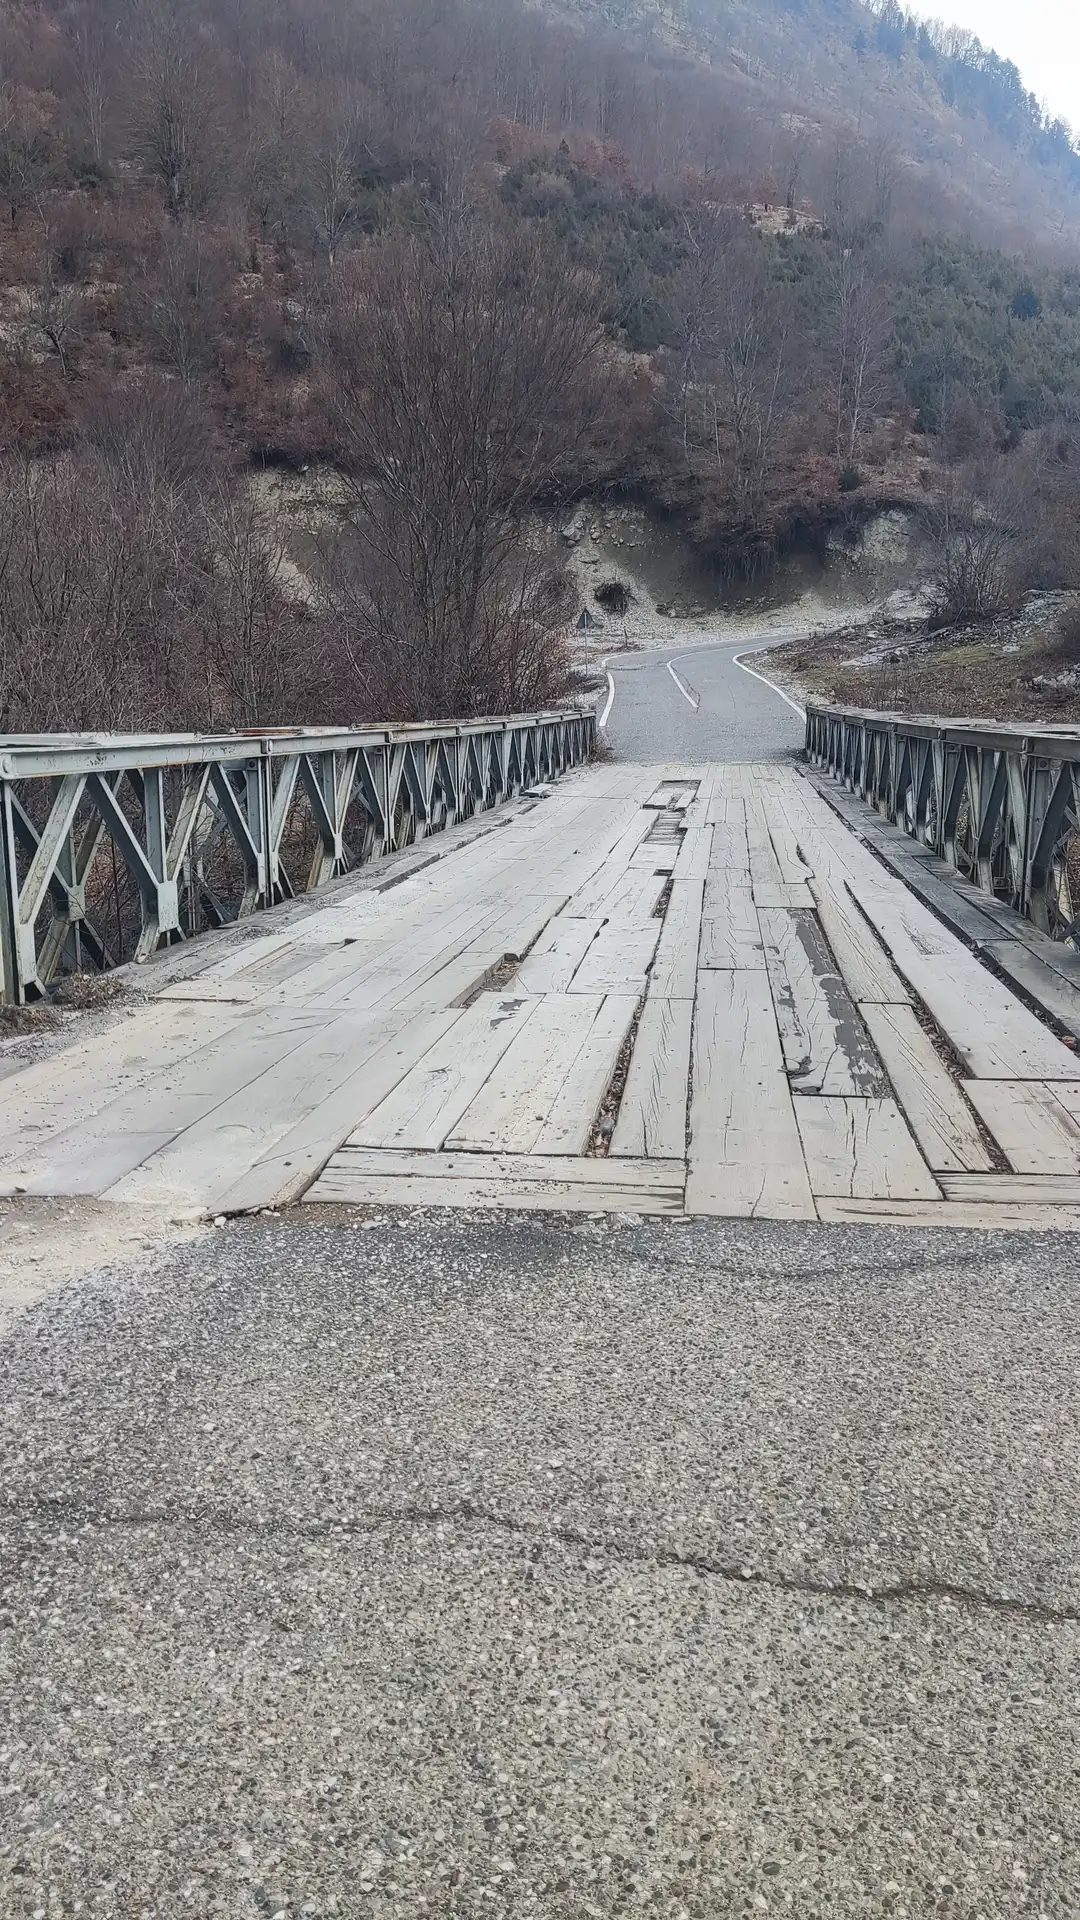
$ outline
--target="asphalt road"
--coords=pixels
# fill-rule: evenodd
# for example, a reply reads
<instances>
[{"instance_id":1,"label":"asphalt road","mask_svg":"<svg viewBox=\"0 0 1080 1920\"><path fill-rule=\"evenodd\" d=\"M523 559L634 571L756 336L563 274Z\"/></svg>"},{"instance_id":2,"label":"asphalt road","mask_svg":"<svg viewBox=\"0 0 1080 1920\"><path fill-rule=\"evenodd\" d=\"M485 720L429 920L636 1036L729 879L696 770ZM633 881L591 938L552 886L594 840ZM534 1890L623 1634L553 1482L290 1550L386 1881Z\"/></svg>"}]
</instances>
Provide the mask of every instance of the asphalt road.
<instances>
[{"instance_id":1,"label":"asphalt road","mask_svg":"<svg viewBox=\"0 0 1080 1920\"><path fill-rule=\"evenodd\" d=\"M1080 1279L1068 1238L507 1216L404 1216L373 1225L307 1215L237 1224L57 1292L20 1317L0 1346L0 1896L3 1920L222 1918L443 1916L757 1916L1064 1916L1080 1912Z\"/></svg>"},{"instance_id":2,"label":"asphalt road","mask_svg":"<svg viewBox=\"0 0 1080 1920\"><path fill-rule=\"evenodd\" d=\"M735 656L797 636L772 633L758 640L751 638L611 656L605 661L612 696L606 724L607 736L619 759L642 762L760 761L789 756L803 745L803 716L778 693L738 665Z\"/></svg>"}]
</instances>

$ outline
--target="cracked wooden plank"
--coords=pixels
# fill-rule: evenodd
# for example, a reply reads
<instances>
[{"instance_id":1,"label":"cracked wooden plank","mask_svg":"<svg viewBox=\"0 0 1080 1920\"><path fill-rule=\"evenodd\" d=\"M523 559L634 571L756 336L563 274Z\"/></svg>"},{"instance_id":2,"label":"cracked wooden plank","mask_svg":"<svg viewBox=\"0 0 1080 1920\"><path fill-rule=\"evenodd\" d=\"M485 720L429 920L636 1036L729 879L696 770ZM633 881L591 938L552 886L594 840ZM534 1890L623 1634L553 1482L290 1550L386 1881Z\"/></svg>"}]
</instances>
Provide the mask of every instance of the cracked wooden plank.
<instances>
[{"instance_id":1,"label":"cracked wooden plank","mask_svg":"<svg viewBox=\"0 0 1080 1920\"><path fill-rule=\"evenodd\" d=\"M965 1062L972 1079L1080 1080L1080 1058L1064 1046L975 956L902 886L883 873L881 882L871 886L858 879L848 881L850 890L886 944L893 962Z\"/></svg>"},{"instance_id":2,"label":"cracked wooden plank","mask_svg":"<svg viewBox=\"0 0 1080 1920\"><path fill-rule=\"evenodd\" d=\"M1080 1177L994 1173L986 1175L942 1175L941 1184L948 1201L975 1203L993 1206L1011 1204L1071 1206L1080 1208Z\"/></svg>"},{"instance_id":3,"label":"cracked wooden plank","mask_svg":"<svg viewBox=\"0 0 1080 1920\"><path fill-rule=\"evenodd\" d=\"M794 1106L811 1188L816 1198L937 1200L941 1191L918 1150L895 1099L836 1096L795 1095Z\"/></svg>"},{"instance_id":4,"label":"cracked wooden plank","mask_svg":"<svg viewBox=\"0 0 1080 1920\"><path fill-rule=\"evenodd\" d=\"M843 890L816 879L811 888L822 928L852 999L861 1006L871 1003L910 1006L911 995L865 918Z\"/></svg>"},{"instance_id":5,"label":"cracked wooden plank","mask_svg":"<svg viewBox=\"0 0 1080 1920\"><path fill-rule=\"evenodd\" d=\"M551 994L540 1000L530 1021L507 1048L447 1139L447 1150L517 1153L533 1151L577 1057L592 1031L602 1004L602 996Z\"/></svg>"},{"instance_id":6,"label":"cracked wooden plank","mask_svg":"<svg viewBox=\"0 0 1080 1920\"><path fill-rule=\"evenodd\" d=\"M496 1064L541 1003L535 998L487 992L479 997L441 1041L437 1042L349 1137L356 1146L434 1149L441 1147Z\"/></svg>"},{"instance_id":7,"label":"cracked wooden plank","mask_svg":"<svg viewBox=\"0 0 1080 1920\"><path fill-rule=\"evenodd\" d=\"M936 1172L989 1172L994 1164L974 1116L960 1088L941 1059L911 1006L865 1003L859 1008L899 1101L930 1168Z\"/></svg>"},{"instance_id":8,"label":"cracked wooden plank","mask_svg":"<svg viewBox=\"0 0 1080 1920\"><path fill-rule=\"evenodd\" d=\"M750 969L764 972L766 964L763 940L752 892L748 886L731 886L728 872L712 869L707 879L703 904L699 958L699 969Z\"/></svg>"},{"instance_id":9,"label":"cracked wooden plank","mask_svg":"<svg viewBox=\"0 0 1080 1920\"><path fill-rule=\"evenodd\" d=\"M671 999L657 996L651 989L641 1016L610 1152L612 1156L680 1160L685 1159L692 1031L694 1006L692 997Z\"/></svg>"},{"instance_id":10,"label":"cracked wooden plank","mask_svg":"<svg viewBox=\"0 0 1080 1920\"><path fill-rule=\"evenodd\" d=\"M1016 1174L1039 1175L1080 1175L1080 1125L1047 1082L971 1080L964 1083L964 1089Z\"/></svg>"},{"instance_id":11,"label":"cracked wooden plank","mask_svg":"<svg viewBox=\"0 0 1080 1920\"><path fill-rule=\"evenodd\" d=\"M612 1211L648 1214L682 1214L685 1168L668 1162L597 1159L574 1159L540 1155L512 1156L431 1153L365 1152L346 1146L337 1153L305 1198L305 1204L360 1204L599 1212Z\"/></svg>"},{"instance_id":12,"label":"cracked wooden plank","mask_svg":"<svg viewBox=\"0 0 1080 1920\"><path fill-rule=\"evenodd\" d=\"M649 994L670 999L692 999L695 992L705 885L704 880L682 880L676 877L673 882L649 981Z\"/></svg>"},{"instance_id":13,"label":"cracked wooden plank","mask_svg":"<svg viewBox=\"0 0 1080 1920\"><path fill-rule=\"evenodd\" d=\"M687 1212L745 1217L811 1219L816 1217L766 973L762 970L705 971L700 974L694 1034Z\"/></svg>"},{"instance_id":14,"label":"cracked wooden plank","mask_svg":"<svg viewBox=\"0 0 1080 1920\"><path fill-rule=\"evenodd\" d=\"M631 927L616 923L606 924L590 945L566 990L572 993L611 993L634 996L635 1001L644 994L648 972L652 964L661 931L661 920L654 919L645 927Z\"/></svg>"},{"instance_id":15,"label":"cracked wooden plank","mask_svg":"<svg viewBox=\"0 0 1080 1920\"><path fill-rule=\"evenodd\" d=\"M637 1009L637 997L611 993L603 1001L588 1032L571 1064L535 1142L535 1151L544 1154L583 1154L590 1144L594 1122L617 1065L618 1058Z\"/></svg>"},{"instance_id":16,"label":"cracked wooden plank","mask_svg":"<svg viewBox=\"0 0 1080 1920\"><path fill-rule=\"evenodd\" d=\"M806 911L762 910L758 915L787 1072L795 1089L829 1094L886 1095L890 1089L857 1009L836 968L815 915Z\"/></svg>"},{"instance_id":17,"label":"cracked wooden plank","mask_svg":"<svg viewBox=\"0 0 1080 1920\"><path fill-rule=\"evenodd\" d=\"M950 1199L941 1201L835 1200L820 1198L817 1203L819 1216L822 1222L924 1227L936 1230L1051 1231L1080 1232L1080 1206L1008 1202L996 1205Z\"/></svg>"},{"instance_id":18,"label":"cracked wooden plank","mask_svg":"<svg viewBox=\"0 0 1080 1920\"><path fill-rule=\"evenodd\" d=\"M604 924L602 920L569 919L560 916L549 924L521 964L512 982L516 990L532 995L564 993L589 948Z\"/></svg>"}]
</instances>

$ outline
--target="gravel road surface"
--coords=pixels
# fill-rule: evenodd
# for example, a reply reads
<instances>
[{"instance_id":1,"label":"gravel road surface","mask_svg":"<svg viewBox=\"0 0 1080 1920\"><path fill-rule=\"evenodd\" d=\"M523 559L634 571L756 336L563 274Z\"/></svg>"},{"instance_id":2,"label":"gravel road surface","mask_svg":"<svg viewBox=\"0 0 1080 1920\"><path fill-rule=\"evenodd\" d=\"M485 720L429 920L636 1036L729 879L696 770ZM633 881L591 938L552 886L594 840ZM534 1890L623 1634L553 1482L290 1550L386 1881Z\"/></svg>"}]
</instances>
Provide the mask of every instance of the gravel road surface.
<instances>
[{"instance_id":1,"label":"gravel road surface","mask_svg":"<svg viewBox=\"0 0 1080 1920\"><path fill-rule=\"evenodd\" d=\"M605 664L613 694L606 724L607 737L619 759L637 762L755 762L790 756L802 747L804 736L803 716L783 696L737 663L737 656L797 637L794 633L770 634L757 639L745 634L736 639L611 656Z\"/></svg>"},{"instance_id":2,"label":"gravel road surface","mask_svg":"<svg viewBox=\"0 0 1080 1920\"><path fill-rule=\"evenodd\" d=\"M375 1223L322 1213L236 1224L68 1286L17 1318L0 1347L0 1908L3 1919L348 1916L757 1916L1062 1916L1080 1913L1080 1284L1067 1238L518 1216L392 1216Z\"/></svg>"}]
</instances>

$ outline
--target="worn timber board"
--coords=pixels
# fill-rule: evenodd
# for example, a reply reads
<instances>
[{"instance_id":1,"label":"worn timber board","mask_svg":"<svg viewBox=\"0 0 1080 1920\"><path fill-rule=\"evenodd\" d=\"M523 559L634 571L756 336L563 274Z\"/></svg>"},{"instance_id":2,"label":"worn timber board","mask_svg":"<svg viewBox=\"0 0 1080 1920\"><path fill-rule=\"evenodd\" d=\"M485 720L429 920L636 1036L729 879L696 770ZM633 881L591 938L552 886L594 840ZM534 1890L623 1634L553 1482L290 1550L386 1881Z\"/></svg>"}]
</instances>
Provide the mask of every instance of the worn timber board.
<instances>
[{"instance_id":1,"label":"worn timber board","mask_svg":"<svg viewBox=\"0 0 1080 1920\"><path fill-rule=\"evenodd\" d=\"M1027 1081L968 1080L963 1088L1016 1174L1080 1175L1080 1122L1062 1105L1051 1084Z\"/></svg>"},{"instance_id":2,"label":"worn timber board","mask_svg":"<svg viewBox=\"0 0 1080 1920\"><path fill-rule=\"evenodd\" d=\"M692 998L661 998L650 988L640 1021L610 1149L612 1157L640 1157L683 1160L686 1154L687 1116L694 1003Z\"/></svg>"},{"instance_id":3,"label":"worn timber board","mask_svg":"<svg viewBox=\"0 0 1080 1920\"><path fill-rule=\"evenodd\" d=\"M700 976L695 1020L687 1204L689 1212L751 1217L805 1219L816 1217L766 973L747 969L738 971L707 971Z\"/></svg>"},{"instance_id":4,"label":"worn timber board","mask_svg":"<svg viewBox=\"0 0 1080 1920\"><path fill-rule=\"evenodd\" d=\"M786 1069L794 1089L830 1094L885 1095L889 1089L860 1015L837 970L815 914L802 910L772 909L758 912Z\"/></svg>"},{"instance_id":5,"label":"worn timber board","mask_svg":"<svg viewBox=\"0 0 1080 1920\"><path fill-rule=\"evenodd\" d=\"M794 1106L812 1193L825 1198L938 1199L941 1191L918 1150L894 1098L795 1095Z\"/></svg>"},{"instance_id":6,"label":"worn timber board","mask_svg":"<svg viewBox=\"0 0 1080 1920\"><path fill-rule=\"evenodd\" d=\"M946 1066L910 1005L864 1003L860 1010L902 1108L930 1168L936 1172L989 1172L994 1163L967 1099Z\"/></svg>"}]
</instances>

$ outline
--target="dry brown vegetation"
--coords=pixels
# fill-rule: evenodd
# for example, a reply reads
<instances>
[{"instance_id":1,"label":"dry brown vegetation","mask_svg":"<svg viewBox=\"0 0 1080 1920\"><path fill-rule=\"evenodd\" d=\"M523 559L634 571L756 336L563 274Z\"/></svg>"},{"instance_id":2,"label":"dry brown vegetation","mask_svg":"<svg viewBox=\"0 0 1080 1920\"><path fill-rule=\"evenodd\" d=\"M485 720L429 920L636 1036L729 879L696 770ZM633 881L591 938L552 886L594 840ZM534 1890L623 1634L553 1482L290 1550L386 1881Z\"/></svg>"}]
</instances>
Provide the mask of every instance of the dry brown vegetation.
<instances>
[{"instance_id":1,"label":"dry brown vegetation","mask_svg":"<svg viewBox=\"0 0 1080 1920\"><path fill-rule=\"evenodd\" d=\"M607 490L669 510L719 571L754 573L788 545L893 501L936 503L942 618L993 613L1032 585L1070 585L1077 573L1080 276L1053 260L1018 262L924 228L973 229L1007 243L1016 227L1079 229L1076 154L982 49L922 40L899 10L810 0L779 36L769 7L710 8L537 7L501 0L24 0L0 17L0 727L233 726L469 714L565 698L573 598L560 557L534 538L532 509ZM341 481L300 574L252 469L332 467ZM934 157L936 135L963 128L961 168ZM1009 189L983 193L988 167Z\"/></svg>"},{"instance_id":2,"label":"dry brown vegetation","mask_svg":"<svg viewBox=\"0 0 1080 1920\"><path fill-rule=\"evenodd\" d=\"M1070 601L1063 609L1037 603L1018 617L953 629L937 636L916 636L856 630L770 650L766 670L818 698L874 711L1069 726L1080 725L1080 604Z\"/></svg>"}]
</instances>

